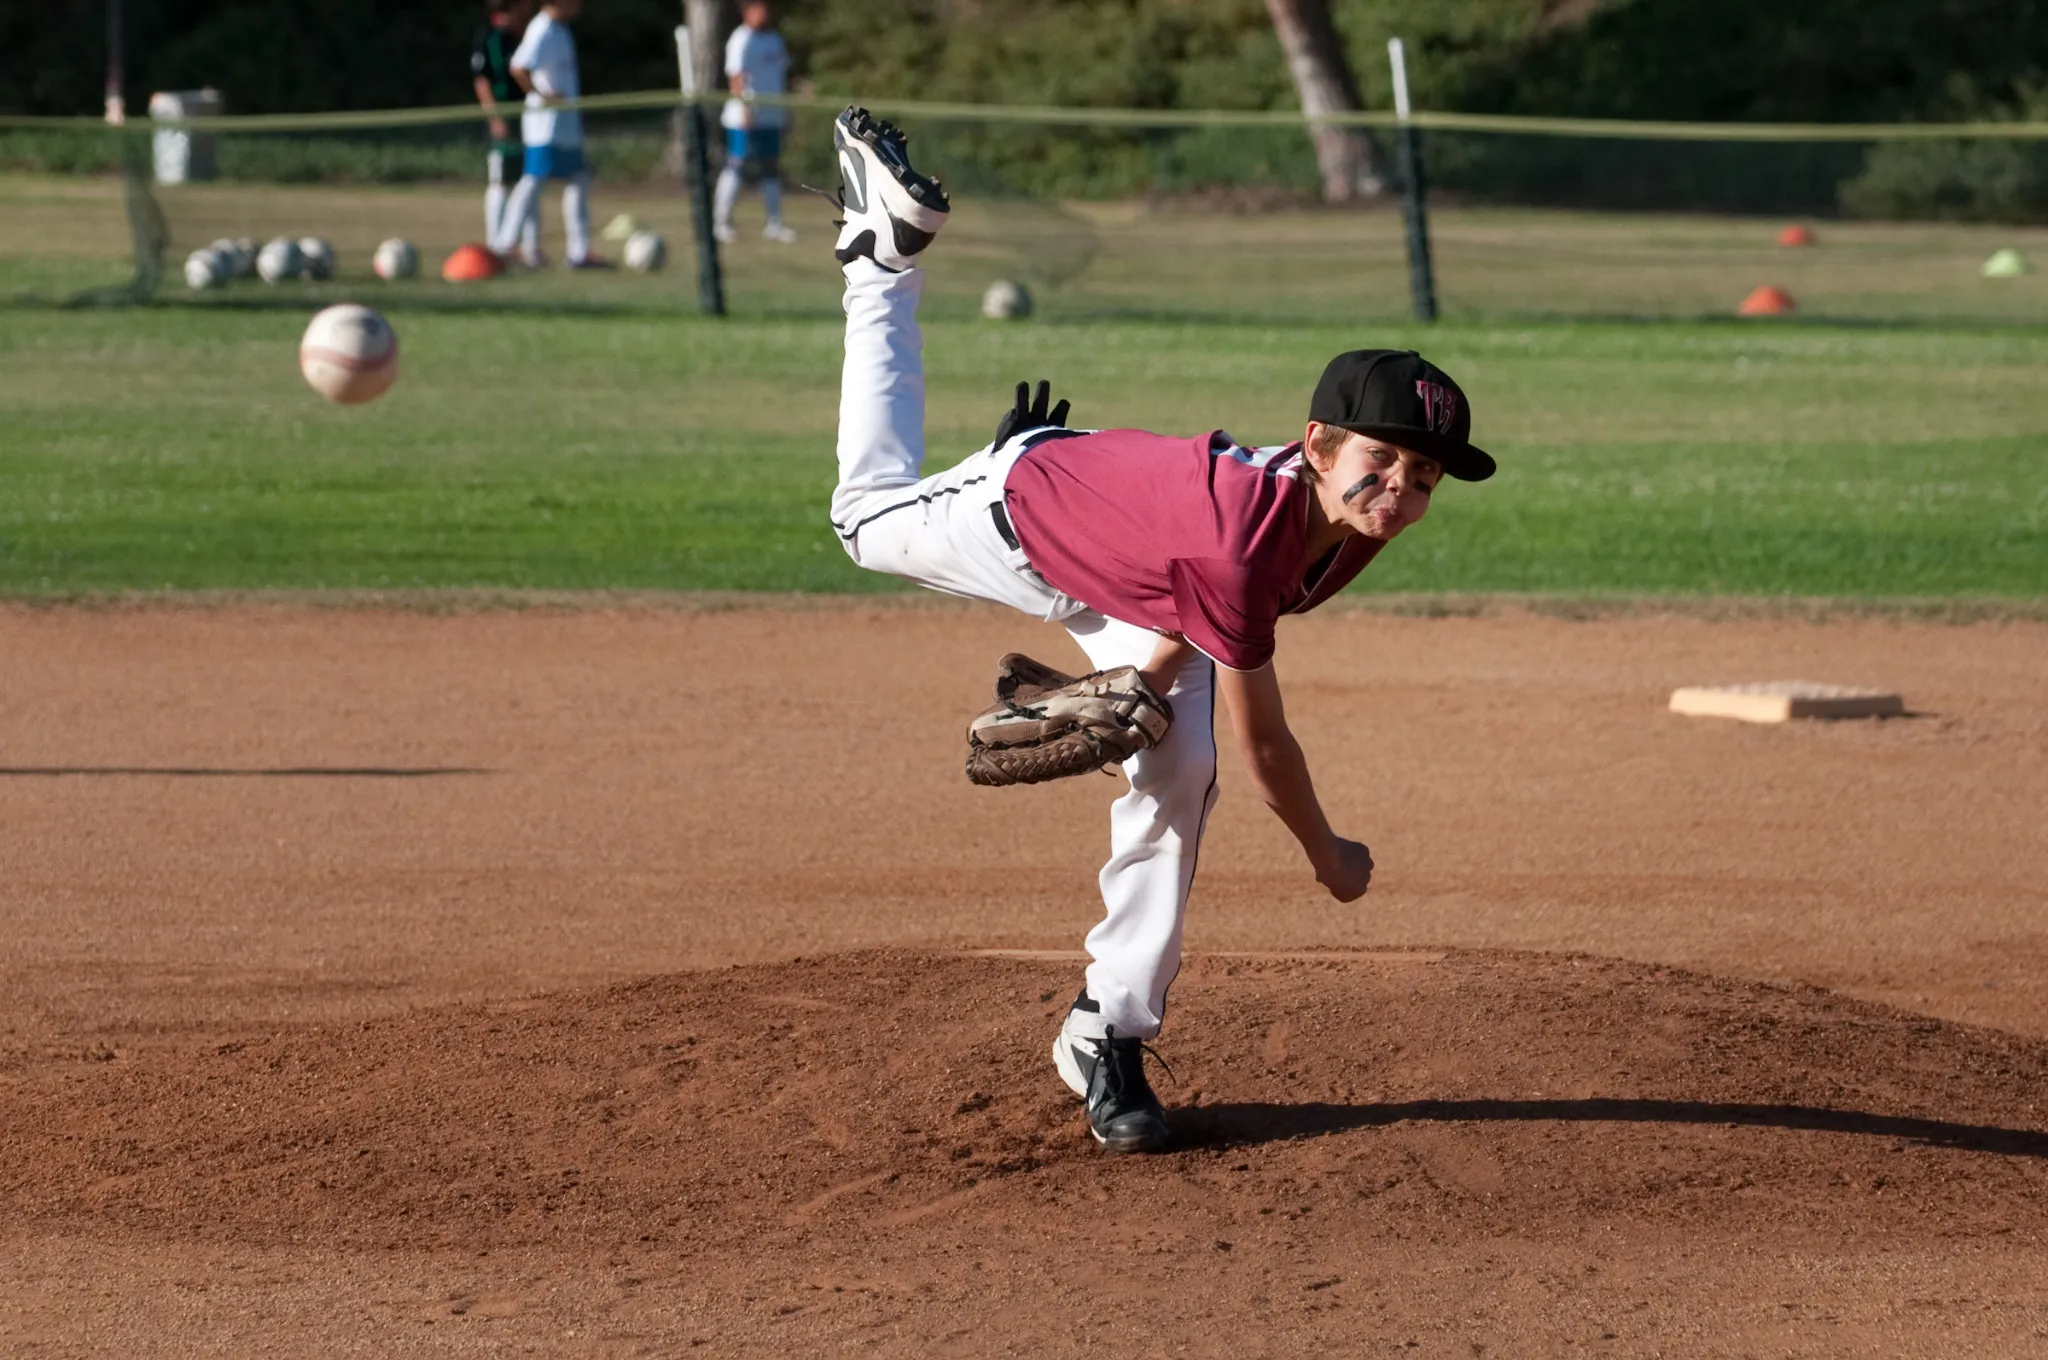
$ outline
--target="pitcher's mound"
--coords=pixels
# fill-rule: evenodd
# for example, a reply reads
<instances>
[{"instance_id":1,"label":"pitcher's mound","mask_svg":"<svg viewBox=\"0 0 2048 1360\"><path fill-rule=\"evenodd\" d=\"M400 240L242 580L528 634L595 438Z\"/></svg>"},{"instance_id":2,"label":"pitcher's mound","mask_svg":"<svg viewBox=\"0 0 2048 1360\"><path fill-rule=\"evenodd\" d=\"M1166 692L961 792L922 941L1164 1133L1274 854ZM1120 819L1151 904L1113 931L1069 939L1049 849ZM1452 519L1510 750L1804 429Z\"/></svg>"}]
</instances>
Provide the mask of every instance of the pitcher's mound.
<instances>
[{"instance_id":1,"label":"pitcher's mound","mask_svg":"<svg viewBox=\"0 0 2048 1360\"><path fill-rule=\"evenodd\" d=\"M760 1258L764 1269L794 1268L813 1243L914 1238L934 1253L967 1240L999 1252L1062 1239L1111 1200L1119 1220L1207 1240L1533 1234L1630 1223L1839 1238L1877 1224L1939 1237L2030 1229L2048 1195L2047 1044L1848 1001L1820 990L1783 989L1607 960L1510 953L1218 956L1189 963L1160 1049L1176 1076L1153 1069L1178 1135L1171 1153L1119 1158L1097 1150L1049 1061L1050 1041L1078 979L1073 962L963 954L873 952L654 979L609 989L403 1014L356 1026L309 1028L238 1044L31 1067L0 1105L0 1203L13 1218L95 1232L130 1227L217 1239L428 1248L549 1242Z\"/></svg>"}]
</instances>

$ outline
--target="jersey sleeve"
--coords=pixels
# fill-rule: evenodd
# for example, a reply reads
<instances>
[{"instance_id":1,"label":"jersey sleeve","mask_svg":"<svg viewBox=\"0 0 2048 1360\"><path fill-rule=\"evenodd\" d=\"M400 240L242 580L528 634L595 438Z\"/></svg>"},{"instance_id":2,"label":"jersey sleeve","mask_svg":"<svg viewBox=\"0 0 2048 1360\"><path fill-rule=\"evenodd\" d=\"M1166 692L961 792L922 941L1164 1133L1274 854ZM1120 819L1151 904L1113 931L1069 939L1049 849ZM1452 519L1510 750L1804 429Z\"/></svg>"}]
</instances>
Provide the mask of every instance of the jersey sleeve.
<instances>
[{"instance_id":1,"label":"jersey sleeve","mask_svg":"<svg viewBox=\"0 0 2048 1360\"><path fill-rule=\"evenodd\" d=\"M1273 659L1280 602L1260 587L1256 574L1242 561L1213 558L1179 558L1168 561L1168 575L1183 637L1211 659L1234 671L1258 670Z\"/></svg>"},{"instance_id":2,"label":"jersey sleeve","mask_svg":"<svg viewBox=\"0 0 2048 1360\"><path fill-rule=\"evenodd\" d=\"M542 42L552 27L544 21L544 15L529 24L508 65L532 72L537 66Z\"/></svg>"},{"instance_id":3,"label":"jersey sleeve","mask_svg":"<svg viewBox=\"0 0 2048 1360\"><path fill-rule=\"evenodd\" d=\"M744 24L732 31L726 46L724 65L725 74L729 77L744 74L747 49L753 31Z\"/></svg>"},{"instance_id":4,"label":"jersey sleeve","mask_svg":"<svg viewBox=\"0 0 2048 1360\"><path fill-rule=\"evenodd\" d=\"M488 47L489 29L477 31L473 42L470 60L472 77L489 77L491 73Z\"/></svg>"}]
</instances>

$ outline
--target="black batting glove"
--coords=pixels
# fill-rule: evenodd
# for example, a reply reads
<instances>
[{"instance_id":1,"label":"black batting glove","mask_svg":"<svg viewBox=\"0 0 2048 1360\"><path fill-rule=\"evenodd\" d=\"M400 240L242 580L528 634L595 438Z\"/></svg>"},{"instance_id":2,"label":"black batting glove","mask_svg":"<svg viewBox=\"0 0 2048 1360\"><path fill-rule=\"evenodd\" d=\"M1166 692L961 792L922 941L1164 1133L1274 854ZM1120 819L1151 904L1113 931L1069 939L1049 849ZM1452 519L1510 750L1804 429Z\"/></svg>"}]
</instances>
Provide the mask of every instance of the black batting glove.
<instances>
[{"instance_id":1,"label":"black batting glove","mask_svg":"<svg viewBox=\"0 0 2048 1360\"><path fill-rule=\"evenodd\" d=\"M1021 431L1051 427L1066 427L1070 404L1065 398L1049 408L1051 397L1049 381L1039 380L1034 398L1026 382L1017 383L1014 407L1003 414L997 427L993 447L999 449L1012 437Z\"/></svg>"}]
</instances>

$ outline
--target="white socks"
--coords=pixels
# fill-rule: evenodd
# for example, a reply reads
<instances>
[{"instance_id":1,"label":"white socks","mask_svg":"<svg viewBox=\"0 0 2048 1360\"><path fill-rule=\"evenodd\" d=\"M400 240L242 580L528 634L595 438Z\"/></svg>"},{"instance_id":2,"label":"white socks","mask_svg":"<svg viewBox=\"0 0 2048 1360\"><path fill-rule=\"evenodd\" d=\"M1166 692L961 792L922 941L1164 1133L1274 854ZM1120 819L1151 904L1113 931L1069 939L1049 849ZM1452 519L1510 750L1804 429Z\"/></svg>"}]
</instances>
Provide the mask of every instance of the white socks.
<instances>
[{"instance_id":1,"label":"white socks","mask_svg":"<svg viewBox=\"0 0 2048 1360\"><path fill-rule=\"evenodd\" d=\"M542 181L526 174L496 208L496 217L489 241L490 248L500 254L509 254L517 243L528 254L538 252L540 230L539 203ZM588 201L589 177L586 172L564 183L562 205L569 261L573 263L589 257L591 236ZM495 185L487 194L487 216L494 207L490 196L504 193Z\"/></svg>"},{"instance_id":2,"label":"white socks","mask_svg":"<svg viewBox=\"0 0 2048 1360\"><path fill-rule=\"evenodd\" d=\"M567 241L567 256L570 263L579 263L589 257L591 236L588 201L589 176L586 171L567 182L563 188L562 205Z\"/></svg>"},{"instance_id":3,"label":"white socks","mask_svg":"<svg viewBox=\"0 0 2048 1360\"><path fill-rule=\"evenodd\" d=\"M537 242L538 232L537 199L542 181L531 175L524 175L515 186L500 211L494 232L489 242L490 248L500 254L508 254L529 229Z\"/></svg>"},{"instance_id":4,"label":"white socks","mask_svg":"<svg viewBox=\"0 0 2048 1360\"><path fill-rule=\"evenodd\" d=\"M719 175L714 191L714 222L721 232L729 234L733 229L733 213L744 184L737 162L728 162ZM762 179L760 184L768 225L776 226L782 223L783 187L779 176Z\"/></svg>"},{"instance_id":5,"label":"white socks","mask_svg":"<svg viewBox=\"0 0 2048 1360\"><path fill-rule=\"evenodd\" d=\"M507 235L505 214L511 194L502 183L493 183L486 190L486 240L495 250L502 233ZM529 212L520 223L517 234L519 244L526 252L538 252L540 226L537 213Z\"/></svg>"},{"instance_id":6,"label":"white socks","mask_svg":"<svg viewBox=\"0 0 2048 1360\"><path fill-rule=\"evenodd\" d=\"M729 161L721 172L716 184L714 200L714 221L720 229L730 233L732 227L732 216L742 185L741 176L737 163Z\"/></svg>"}]
</instances>

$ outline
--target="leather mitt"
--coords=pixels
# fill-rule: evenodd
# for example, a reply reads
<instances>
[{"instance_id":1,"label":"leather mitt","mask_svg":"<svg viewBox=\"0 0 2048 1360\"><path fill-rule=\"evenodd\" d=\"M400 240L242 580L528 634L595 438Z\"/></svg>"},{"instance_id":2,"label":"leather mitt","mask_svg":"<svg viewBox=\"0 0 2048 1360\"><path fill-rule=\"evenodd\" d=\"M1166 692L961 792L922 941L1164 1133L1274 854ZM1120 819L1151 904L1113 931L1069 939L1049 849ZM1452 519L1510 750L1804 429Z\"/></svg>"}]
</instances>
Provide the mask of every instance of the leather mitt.
<instances>
[{"instance_id":1,"label":"leather mitt","mask_svg":"<svg viewBox=\"0 0 2048 1360\"><path fill-rule=\"evenodd\" d=\"M1168 700L1154 692L1131 665L1073 677L1014 652L1001 659L995 690L997 703L969 723L966 772L970 782L991 787L1035 783L1096 771L1157 745L1170 728L1173 714Z\"/></svg>"}]
</instances>

